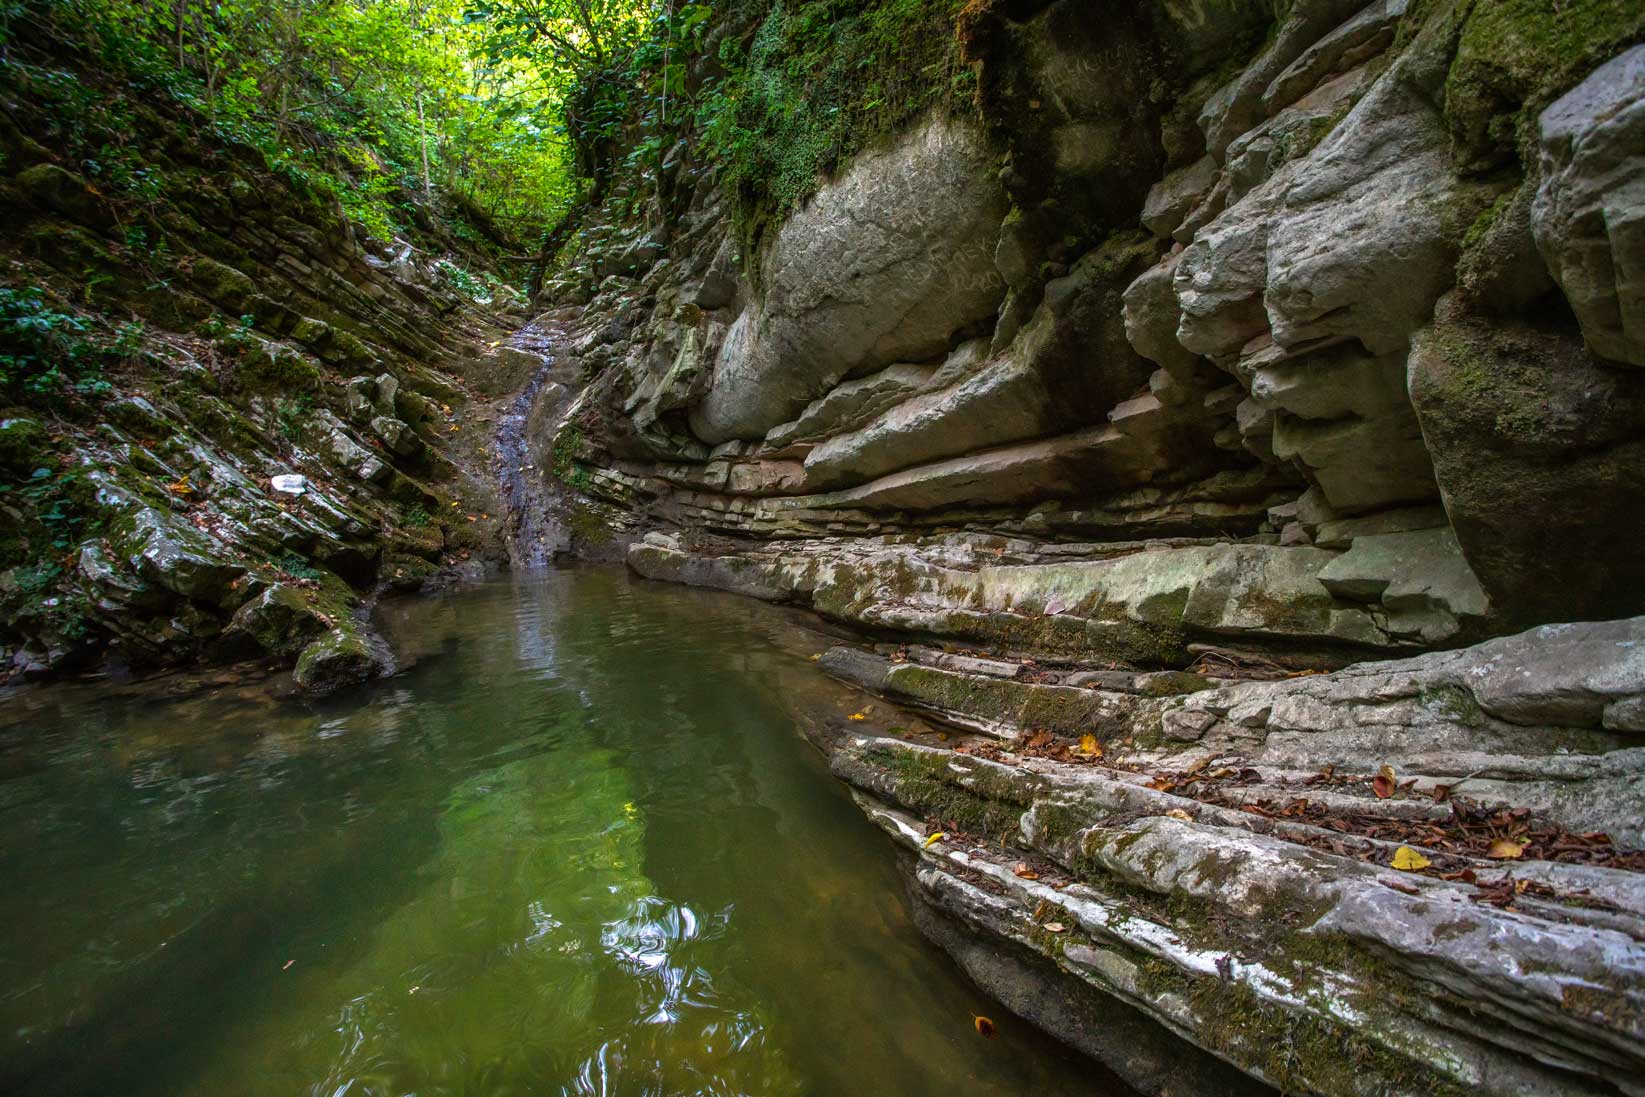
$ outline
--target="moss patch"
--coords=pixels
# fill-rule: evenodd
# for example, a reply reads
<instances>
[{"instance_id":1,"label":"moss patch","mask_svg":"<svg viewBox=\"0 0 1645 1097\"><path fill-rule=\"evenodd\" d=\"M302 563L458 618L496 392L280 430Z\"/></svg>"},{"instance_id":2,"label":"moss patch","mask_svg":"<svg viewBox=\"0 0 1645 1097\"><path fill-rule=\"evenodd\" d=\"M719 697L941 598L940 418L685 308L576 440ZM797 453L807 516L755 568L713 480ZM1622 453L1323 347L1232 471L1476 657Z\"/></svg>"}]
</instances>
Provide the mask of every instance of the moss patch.
<instances>
[{"instance_id":1,"label":"moss patch","mask_svg":"<svg viewBox=\"0 0 1645 1097\"><path fill-rule=\"evenodd\" d=\"M971 98L975 76L960 60L955 26L963 0L780 0L768 7L745 0L744 9L766 9L747 45L729 39L720 52L730 71L719 91L704 102L705 150L721 163L722 180L735 199L735 218L747 255L756 260L761 233L810 196L824 175L878 138L896 133L933 106L963 110Z\"/></svg>"},{"instance_id":2,"label":"moss patch","mask_svg":"<svg viewBox=\"0 0 1645 1097\"><path fill-rule=\"evenodd\" d=\"M1476 0L1468 6L1456 53L1445 86L1445 111L1460 171L1486 172L1512 160L1517 153L1524 163L1535 140L1535 122L1542 109L1604 62L1634 43L1645 40L1645 8L1633 0Z\"/></svg>"}]
</instances>

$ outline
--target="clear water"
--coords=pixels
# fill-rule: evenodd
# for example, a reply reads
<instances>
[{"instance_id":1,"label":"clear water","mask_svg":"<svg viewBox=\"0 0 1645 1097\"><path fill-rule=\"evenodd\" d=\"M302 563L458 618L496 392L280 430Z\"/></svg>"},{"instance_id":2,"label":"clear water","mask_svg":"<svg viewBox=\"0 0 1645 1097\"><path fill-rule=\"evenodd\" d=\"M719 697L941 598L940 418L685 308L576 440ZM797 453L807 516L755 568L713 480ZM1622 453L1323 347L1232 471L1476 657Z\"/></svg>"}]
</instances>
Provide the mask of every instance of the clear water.
<instances>
[{"instance_id":1,"label":"clear water","mask_svg":"<svg viewBox=\"0 0 1645 1097\"><path fill-rule=\"evenodd\" d=\"M70 686L0 700L0 1091L19 1094L314 1095L712 1094L821 1095L1119 1094L1120 1088L1094 1067L1004 1015L911 926L895 850L856 810L796 729L799 717L862 703L804 658L825 643L797 616L748 600L636 582L619 571L572 570L398 606L386 624L418 661L403 675L323 705L273 699L263 686L234 686L171 701L149 688ZM994 1017L1000 1038L986 1042L972 1028L973 1013Z\"/></svg>"}]
</instances>

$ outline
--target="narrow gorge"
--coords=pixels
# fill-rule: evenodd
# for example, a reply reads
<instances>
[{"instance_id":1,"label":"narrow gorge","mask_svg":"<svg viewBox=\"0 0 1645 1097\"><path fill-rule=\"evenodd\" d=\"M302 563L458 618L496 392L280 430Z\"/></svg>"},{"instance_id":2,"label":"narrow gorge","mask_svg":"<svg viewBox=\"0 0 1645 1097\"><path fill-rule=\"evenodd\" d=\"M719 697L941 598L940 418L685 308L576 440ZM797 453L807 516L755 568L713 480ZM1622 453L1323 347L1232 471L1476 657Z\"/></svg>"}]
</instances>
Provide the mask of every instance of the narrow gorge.
<instances>
[{"instance_id":1,"label":"narrow gorge","mask_svg":"<svg viewBox=\"0 0 1645 1097\"><path fill-rule=\"evenodd\" d=\"M6 410L0 412L2 706L113 682L209 706L212 690L255 683L274 711L331 712L458 659L464 689L492 689L477 651L505 611L487 575L552 576L531 665L575 685L584 711L669 711L701 676L672 662L678 649L711 653L715 721L803 734L894 856L906 917L989 1001L1074 1051L1096 1094L1645 1094L1645 11L1623 0L786 0L635 7L659 29L628 55L650 90L614 110L572 93L565 118L580 189L536 250L475 204L432 201L427 149L386 234L351 204L368 171L334 189L280 165L190 107L113 80L74 34L12 41L0 74ZM548 1069L515 1089L482 1072L444 1092L823 1093L812 1074L737 1075L704 1043L626 1051L668 1066L643 1089L560 1083ZM810 837L748 821L725 856L806 865ZM0 1052L0 1082L77 1077L39 1048ZM566 779L566 804L594 787L633 822L644 798L585 775ZM1066 1091L1054 1066L994 1079L995 1092ZM860 1093L912 1093L914 1082L868 1079ZM626 678L598 663L606 625ZM688 942L700 931L688 908L666 916Z\"/></svg>"}]
</instances>

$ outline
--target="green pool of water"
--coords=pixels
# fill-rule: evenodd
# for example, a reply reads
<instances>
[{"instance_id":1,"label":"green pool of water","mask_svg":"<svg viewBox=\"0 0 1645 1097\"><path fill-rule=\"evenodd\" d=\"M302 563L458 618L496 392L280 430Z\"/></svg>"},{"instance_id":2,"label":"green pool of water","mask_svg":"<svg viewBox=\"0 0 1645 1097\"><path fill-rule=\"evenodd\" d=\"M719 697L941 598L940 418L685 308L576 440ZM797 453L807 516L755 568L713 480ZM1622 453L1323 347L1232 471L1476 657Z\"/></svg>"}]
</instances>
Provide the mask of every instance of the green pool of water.
<instances>
[{"instance_id":1,"label":"green pool of water","mask_svg":"<svg viewBox=\"0 0 1645 1097\"><path fill-rule=\"evenodd\" d=\"M634 582L621 572L576 569L392 607L384 624L417 662L400 676L323 704L275 700L266 688L228 685L177 700L149 688L56 687L0 700L0 1092L25 1094L400 1097L404 1095L823 1095L1118 1094L1121 1089L1087 1062L1004 1015L912 927L894 849L853 806L796 730L796 714L861 702L805 659L826 642L795 615L744 599ZM970 1019L980 1012L999 1023L999 1039L981 1040Z\"/></svg>"}]
</instances>

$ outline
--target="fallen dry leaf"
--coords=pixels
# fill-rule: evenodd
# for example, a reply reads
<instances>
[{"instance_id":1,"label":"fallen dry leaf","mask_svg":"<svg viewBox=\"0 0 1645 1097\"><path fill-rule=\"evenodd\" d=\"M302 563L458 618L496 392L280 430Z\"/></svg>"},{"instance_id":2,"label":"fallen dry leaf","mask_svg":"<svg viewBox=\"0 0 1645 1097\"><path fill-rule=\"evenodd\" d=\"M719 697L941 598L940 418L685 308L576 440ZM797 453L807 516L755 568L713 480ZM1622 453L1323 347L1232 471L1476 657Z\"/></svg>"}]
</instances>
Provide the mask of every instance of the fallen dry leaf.
<instances>
[{"instance_id":1,"label":"fallen dry leaf","mask_svg":"<svg viewBox=\"0 0 1645 1097\"><path fill-rule=\"evenodd\" d=\"M927 837L922 845L922 849L927 849L945 837L944 832L939 831L933 833Z\"/></svg>"},{"instance_id":2,"label":"fallen dry leaf","mask_svg":"<svg viewBox=\"0 0 1645 1097\"><path fill-rule=\"evenodd\" d=\"M1501 838L1492 842L1486 852L1486 857L1491 859L1508 860L1520 859L1523 855L1528 843L1518 841L1508 838Z\"/></svg>"},{"instance_id":3,"label":"fallen dry leaf","mask_svg":"<svg viewBox=\"0 0 1645 1097\"><path fill-rule=\"evenodd\" d=\"M866 720L868 716L863 712L856 712L849 715L847 718L852 721L859 722Z\"/></svg>"},{"instance_id":4,"label":"fallen dry leaf","mask_svg":"<svg viewBox=\"0 0 1645 1097\"><path fill-rule=\"evenodd\" d=\"M1066 928L1062 923L1056 922L1048 922L1042 928L1051 933L1060 933L1064 932Z\"/></svg>"},{"instance_id":5,"label":"fallen dry leaf","mask_svg":"<svg viewBox=\"0 0 1645 1097\"><path fill-rule=\"evenodd\" d=\"M996 1033L995 1025L989 1018L981 1016L973 1016L973 1024L976 1031L985 1038L992 1039Z\"/></svg>"},{"instance_id":6,"label":"fallen dry leaf","mask_svg":"<svg viewBox=\"0 0 1645 1097\"><path fill-rule=\"evenodd\" d=\"M1081 737L1078 749L1078 753L1097 759L1102 758L1104 753L1103 747L1092 734L1087 733Z\"/></svg>"},{"instance_id":7,"label":"fallen dry leaf","mask_svg":"<svg viewBox=\"0 0 1645 1097\"><path fill-rule=\"evenodd\" d=\"M1191 821L1193 817L1185 810L1181 808L1173 808L1165 813L1167 817L1184 821Z\"/></svg>"},{"instance_id":8,"label":"fallen dry leaf","mask_svg":"<svg viewBox=\"0 0 1645 1097\"><path fill-rule=\"evenodd\" d=\"M1408 846L1401 845L1395 852L1392 859L1392 867L1397 870L1410 872L1419 871L1430 866L1432 862L1428 858Z\"/></svg>"},{"instance_id":9,"label":"fallen dry leaf","mask_svg":"<svg viewBox=\"0 0 1645 1097\"><path fill-rule=\"evenodd\" d=\"M1397 787L1397 781L1395 772L1391 766L1384 764L1372 780L1372 790L1378 799L1387 799L1393 795Z\"/></svg>"},{"instance_id":10,"label":"fallen dry leaf","mask_svg":"<svg viewBox=\"0 0 1645 1097\"><path fill-rule=\"evenodd\" d=\"M1025 880L1035 880L1039 878L1039 874L1031 869L1026 862L1019 862L1014 865L1013 870L1014 875Z\"/></svg>"}]
</instances>

